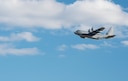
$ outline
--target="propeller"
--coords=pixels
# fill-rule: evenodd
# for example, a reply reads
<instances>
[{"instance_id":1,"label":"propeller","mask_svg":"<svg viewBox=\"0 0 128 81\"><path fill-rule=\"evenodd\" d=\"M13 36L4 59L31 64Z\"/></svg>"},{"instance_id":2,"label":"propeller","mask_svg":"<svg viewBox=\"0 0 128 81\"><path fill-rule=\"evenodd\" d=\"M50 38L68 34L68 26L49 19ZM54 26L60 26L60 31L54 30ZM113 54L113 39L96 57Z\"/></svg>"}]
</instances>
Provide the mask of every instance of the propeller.
<instances>
[{"instance_id":1,"label":"propeller","mask_svg":"<svg viewBox=\"0 0 128 81\"><path fill-rule=\"evenodd\" d=\"M88 32L90 33L91 32L89 28Z\"/></svg>"},{"instance_id":2,"label":"propeller","mask_svg":"<svg viewBox=\"0 0 128 81\"><path fill-rule=\"evenodd\" d=\"M93 31L93 27L92 26L91 31Z\"/></svg>"},{"instance_id":3,"label":"propeller","mask_svg":"<svg viewBox=\"0 0 128 81\"><path fill-rule=\"evenodd\" d=\"M93 32L94 28L93 30L93 27L87 31L90 32L88 33Z\"/></svg>"}]
</instances>

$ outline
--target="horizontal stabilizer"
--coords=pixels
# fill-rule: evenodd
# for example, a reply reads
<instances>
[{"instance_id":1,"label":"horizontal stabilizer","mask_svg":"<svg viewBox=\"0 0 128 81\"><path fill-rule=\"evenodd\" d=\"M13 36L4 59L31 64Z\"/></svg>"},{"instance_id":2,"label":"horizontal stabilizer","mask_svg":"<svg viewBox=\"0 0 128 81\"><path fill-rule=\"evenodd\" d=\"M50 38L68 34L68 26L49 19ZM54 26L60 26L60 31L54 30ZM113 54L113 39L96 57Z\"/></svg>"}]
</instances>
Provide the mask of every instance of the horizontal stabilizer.
<instances>
[{"instance_id":1,"label":"horizontal stabilizer","mask_svg":"<svg viewBox=\"0 0 128 81\"><path fill-rule=\"evenodd\" d=\"M104 38L106 38L107 39L115 37L117 35L110 35Z\"/></svg>"}]
</instances>

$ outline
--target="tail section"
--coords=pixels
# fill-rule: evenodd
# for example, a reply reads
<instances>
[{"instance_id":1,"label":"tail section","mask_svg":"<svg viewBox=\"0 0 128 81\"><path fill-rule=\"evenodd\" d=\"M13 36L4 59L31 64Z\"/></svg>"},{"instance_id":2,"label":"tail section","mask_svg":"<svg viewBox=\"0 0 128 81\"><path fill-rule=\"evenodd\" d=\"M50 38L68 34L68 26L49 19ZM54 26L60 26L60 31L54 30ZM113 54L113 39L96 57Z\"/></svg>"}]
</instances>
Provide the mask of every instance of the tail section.
<instances>
[{"instance_id":1,"label":"tail section","mask_svg":"<svg viewBox=\"0 0 128 81\"><path fill-rule=\"evenodd\" d=\"M114 35L114 29L111 27L106 34L107 35Z\"/></svg>"},{"instance_id":2,"label":"tail section","mask_svg":"<svg viewBox=\"0 0 128 81\"><path fill-rule=\"evenodd\" d=\"M105 36L106 39L111 38L117 36L115 35L114 34L114 28L113 30L112 26L106 34L106 38Z\"/></svg>"}]
</instances>

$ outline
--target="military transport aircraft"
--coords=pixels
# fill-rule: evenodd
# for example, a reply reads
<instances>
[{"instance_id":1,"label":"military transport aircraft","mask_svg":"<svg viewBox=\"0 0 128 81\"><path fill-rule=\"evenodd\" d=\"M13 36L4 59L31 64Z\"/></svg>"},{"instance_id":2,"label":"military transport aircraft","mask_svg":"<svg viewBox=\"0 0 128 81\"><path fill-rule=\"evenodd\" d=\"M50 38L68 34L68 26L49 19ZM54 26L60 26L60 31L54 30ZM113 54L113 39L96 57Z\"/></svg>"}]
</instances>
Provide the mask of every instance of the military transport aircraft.
<instances>
[{"instance_id":1,"label":"military transport aircraft","mask_svg":"<svg viewBox=\"0 0 128 81\"><path fill-rule=\"evenodd\" d=\"M78 34L81 38L85 38L98 39L96 40L101 39L107 39L115 37L117 35L114 35L114 31L112 27L111 27L107 33L105 34L101 34L101 30L102 32L105 28L106 27L101 27L95 30L92 28L87 31L79 30L77 30L74 32L77 36Z\"/></svg>"}]
</instances>

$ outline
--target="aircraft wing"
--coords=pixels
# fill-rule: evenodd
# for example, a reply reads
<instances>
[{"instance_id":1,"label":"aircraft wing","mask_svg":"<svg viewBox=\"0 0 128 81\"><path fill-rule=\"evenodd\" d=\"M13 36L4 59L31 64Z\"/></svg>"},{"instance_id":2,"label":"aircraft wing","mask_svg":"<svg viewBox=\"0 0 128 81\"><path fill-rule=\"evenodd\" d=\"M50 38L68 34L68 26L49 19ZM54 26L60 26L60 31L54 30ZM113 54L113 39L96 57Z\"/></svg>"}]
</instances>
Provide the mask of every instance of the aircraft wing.
<instances>
[{"instance_id":1,"label":"aircraft wing","mask_svg":"<svg viewBox=\"0 0 128 81\"><path fill-rule=\"evenodd\" d=\"M91 29L93 31L89 32L89 35L93 36L94 35L98 33L100 33L100 31L102 31L106 28L103 27L99 28L95 30ZM90 31L90 30L89 29L89 31Z\"/></svg>"}]
</instances>

